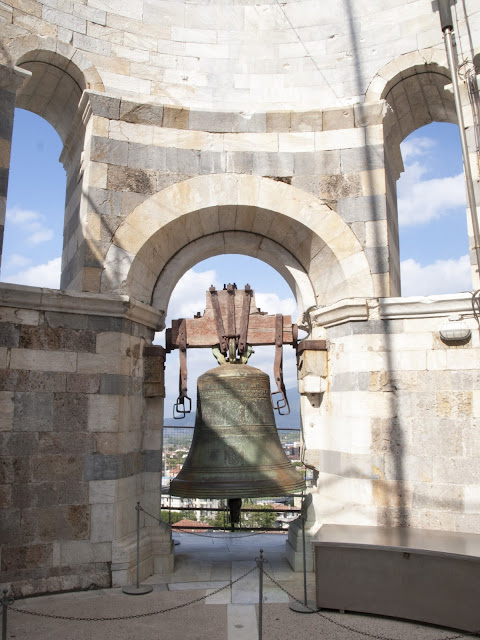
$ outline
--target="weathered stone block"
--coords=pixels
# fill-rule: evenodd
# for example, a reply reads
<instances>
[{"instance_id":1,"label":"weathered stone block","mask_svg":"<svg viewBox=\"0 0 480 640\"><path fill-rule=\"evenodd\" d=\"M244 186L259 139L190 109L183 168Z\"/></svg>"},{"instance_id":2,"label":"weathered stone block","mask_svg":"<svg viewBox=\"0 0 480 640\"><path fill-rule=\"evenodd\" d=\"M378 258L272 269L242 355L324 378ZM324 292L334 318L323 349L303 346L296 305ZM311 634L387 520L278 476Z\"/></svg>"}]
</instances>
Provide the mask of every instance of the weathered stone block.
<instances>
[{"instance_id":1,"label":"weathered stone block","mask_svg":"<svg viewBox=\"0 0 480 640\"><path fill-rule=\"evenodd\" d=\"M72 505L68 506L63 505L43 508L26 509L22 513L22 525L26 530L35 532L36 539L40 542L48 542L52 540L73 540L86 539L88 536L90 515L88 506L80 505Z\"/></svg>"},{"instance_id":2,"label":"weathered stone block","mask_svg":"<svg viewBox=\"0 0 480 640\"><path fill-rule=\"evenodd\" d=\"M128 167L121 167L113 165L108 168L107 184L107 188L116 191L130 191L138 193L153 194L156 190L156 173L150 170L136 169Z\"/></svg>"},{"instance_id":3,"label":"weathered stone block","mask_svg":"<svg viewBox=\"0 0 480 640\"><path fill-rule=\"evenodd\" d=\"M38 371L15 371L16 376L12 376L12 382L14 378L17 381L15 387L16 391L61 392L65 391L66 385L66 373L57 373L53 371L46 372Z\"/></svg>"},{"instance_id":4,"label":"weathered stone block","mask_svg":"<svg viewBox=\"0 0 480 640\"><path fill-rule=\"evenodd\" d=\"M382 195L372 195L374 196L354 197L348 197L339 199L338 206L338 212L346 222L365 221L373 221L386 219L386 198Z\"/></svg>"},{"instance_id":5,"label":"weathered stone block","mask_svg":"<svg viewBox=\"0 0 480 640\"><path fill-rule=\"evenodd\" d=\"M69 393L84 393L93 394L98 393L100 386L100 374L66 374L66 391Z\"/></svg>"},{"instance_id":6,"label":"weathered stone block","mask_svg":"<svg viewBox=\"0 0 480 640\"><path fill-rule=\"evenodd\" d=\"M103 395L128 395L130 384L130 379L128 376L116 374L102 374L100 384L100 393Z\"/></svg>"},{"instance_id":7,"label":"weathered stone block","mask_svg":"<svg viewBox=\"0 0 480 640\"><path fill-rule=\"evenodd\" d=\"M20 345L19 346L26 349L37 349L60 350L62 329L43 326L33 327L25 326L25 325L21 327Z\"/></svg>"},{"instance_id":8,"label":"weathered stone block","mask_svg":"<svg viewBox=\"0 0 480 640\"><path fill-rule=\"evenodd\" d=\"M64 329L61 334L60 343L60 348L63 350L75 352L84 352L95 353L96 349L96 333L88 330L80 330Z\"/></svg>"},{"instance_id":9,"label":"weathered stone block","mask_svg":"<svg viewBox=\"0 0 480 640\"><path fill-rule=\"evenodd\" d=\"M32 463L32 478L33 482L38 482L53 481L57 482L62 481L68 481L73 482L81 480L83 472L83 460L80 456L66 455L59 454L57 455L50 455L34 456Z\"/></svg>"},{"instance_id":10,"label":"weathered stone block","mask_svg":"<svg viewBox=\"0 0 480 640\"><path fill-rule=\"evenodd\" d=\"M189 108L176 107L171 105L164 105L163 119L162 126L167 128L182 129L189 129Z\"/></svg>"},{"instance_id":11,"label":"weathered stone block","mask_svg":"<svg viewBox=\"0 0 480 640\"><path fill-rule=\"evenodd\" d=\"M86 431L87 427L88 409L88 395L79 393L55 393L53 404L53 430L58 431Z\"/></svg>"},{"instance_id":12,"label":"weathered stone block","mask_svg":"<svg viewBox=\"0 0 480 640\"><path fill-rule=\"evenodd\" d=\"M167 167L166 162L166 148L156 146L133 143L129 143L129 153L128 157L129 161L129 167L146 170L165 171Z\"/></svg>"},{"instance_id":13,"label":"weathered stone block","mask_svg":"<svg viewBox=\"0 0 480 640\"><path fill-rule=\"evenodd\" d=\"M12 430L13 426L14 408L14 393L10 391L0 391L0 431L8 431Z\"/></svg>"},{"instance_id":14,"label":"weathered stone block","mask_svg":"<svg viewBox=\"0 0 480 640\"><path fill-rule=\"evenodd\" d=\"M16 431L49 431L53 430L53 393L27 392L17 392L15 395L15 403L13 421L13 429Z\"/></svg>"},{"instance_id":15,"label":"weathered stone block","mask_svg":"<svg viewBox=\"0 0 480 640\"><path fill-rule=\"evenodd\" d=\"M323 130L339 130L351 128L355 127L353 106L349 108L340 109L336 108L323 110Z\"/></svg>"},{"instance_id":16,"label":"weathered stone block","mask_svg":"<svg viewBox=\"0 0 480 640\"><path fill-rule=\"evenodd\" d=\"M149 124L158 126L162 126L163 114L164 110L163 105L150 103L139 103L127 100L122 98L120 108L120 119L126 122L144 124Z\"/></svg>"},{"instance_id":17,"label":"weathered stone block","mask_svg":"<svg viewBox=\"0 0 480 640\"><path fill-rule=\"evenodd\" d=\"M8 322L0 322L0 346L7 347L19 347L20 334L21 326L17 324L13 324Z\"/></svg>"},{"instance_id":18,"label":"weathered stone block","mask_svg":"<svg viewBox=\"0 0 480 640\"><path fill-rule=\"evenodd\" d=\"M128 142L120 140L114 140L106 138L94 137L93 136L91 148L91 159L96 162L100 162L113 165L128 166Z\"/></svg>"},{"instance_id":19,"label":"weathered stone block","mask_svg":"<svg viewBox=\"0 0 480 640\"><path fill-rule=\"evenodd\" d=\"M118 119L120 115L120 98L117 98L103 94L89 91L88 96L89 102L94 116L98 116L109 119Z\"/></svg>"}]
</instances>

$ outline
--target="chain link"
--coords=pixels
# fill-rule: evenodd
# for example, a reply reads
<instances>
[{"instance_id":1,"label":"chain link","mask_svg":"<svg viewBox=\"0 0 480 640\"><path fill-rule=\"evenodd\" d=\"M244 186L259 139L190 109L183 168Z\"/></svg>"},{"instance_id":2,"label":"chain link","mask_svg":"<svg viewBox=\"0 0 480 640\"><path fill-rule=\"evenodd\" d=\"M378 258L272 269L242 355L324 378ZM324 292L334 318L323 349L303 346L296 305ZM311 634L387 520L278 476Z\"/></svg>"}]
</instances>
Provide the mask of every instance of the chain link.
<instances>
[{"instance_id":1,"label":"chain link","mask_svg":"<svg viewBox=\"0 0 480 640\"><path fill-rule=\"evenodd\" d=\"M288 595L291 599L305 607L325 620L345 630L353 632L377 640L400 640L397 638L393 638L360 630L333 619L319 611L313 609L297 598L282 586L269 574L262 568L261 569L265 576L282 591ZM478 637L479 632L465 632L460 634L456 634L451 636L443 636L437 640L455 640L466 637Z\"/></svg>"},{"instance_id":2,"label":"chain link","mask_svg":"<svg viewBox=\"0 0 480 640\"><path fill-rule=\"evenodd\" d=\"M165 525L166 527L170 528L172 532L177 531L191 535L200 537L204 537L212 539L223 539L221 538L229 539L240 539L260 535L261 535L265 532L256 532L246 533L242 535L236 535L232 533L227 535L214 535L202 534L186 530L186 529L177 528L173 529L172 525L166 523L162 520L151 514L144 509L140 505L139 509L152 518L158 522Z\"/></svg>"},{"instance_id":3,"label":"chain link","mask_svg":"<svg viewBox=\"0 0 480 640\"><path fill-rule=\"evenodd\" d=\"M134 614L125 616L99 617L86 617L64 616L20 609L10 606L10 610L18 613L53 619L86 622L91 622L110 621L136 619L162 614L177 610L202 601L209 597L213 596L226 589L231 587L246 577L258 568L254 567L234 580L208 594L206 594L186 603L181 604L157 611L138 614Z\"/></svg>"}]
</instances>

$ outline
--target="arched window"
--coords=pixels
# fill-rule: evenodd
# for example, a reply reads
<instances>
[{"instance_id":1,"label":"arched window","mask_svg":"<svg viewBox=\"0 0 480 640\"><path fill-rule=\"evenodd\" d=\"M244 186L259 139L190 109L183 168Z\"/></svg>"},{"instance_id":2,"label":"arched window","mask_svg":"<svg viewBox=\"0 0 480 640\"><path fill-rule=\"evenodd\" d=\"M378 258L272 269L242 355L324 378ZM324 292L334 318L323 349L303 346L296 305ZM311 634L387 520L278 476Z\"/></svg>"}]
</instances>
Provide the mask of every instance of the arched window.
<instances>
[{"instance_id":1,"label":"arched window","mask_svg":"<svg viewBox=\"0 0 480 640\"><path fill-rule=\"evenodd\" d=\"M58 288L60 282L62 239L65 197L66 174L59 160L63 144L54 128L43 118L31 112L16 108L15 114L7 202L7 209L2 264L2 281L26 285Z\"/></svg>"},{"instance_id":2,"label":"arched window","mask_svg":"<svg viewBox=\"0 0 480 640\"><path fill-rule=\"evenodd\" d=\"M405 169L397 184L400 239L400 259L402 296L453 293L472 289L472 285L466 216L465 186L458 126L454 124L436 122L413 131L400 145Z\"/></svg>"}]
</instances>

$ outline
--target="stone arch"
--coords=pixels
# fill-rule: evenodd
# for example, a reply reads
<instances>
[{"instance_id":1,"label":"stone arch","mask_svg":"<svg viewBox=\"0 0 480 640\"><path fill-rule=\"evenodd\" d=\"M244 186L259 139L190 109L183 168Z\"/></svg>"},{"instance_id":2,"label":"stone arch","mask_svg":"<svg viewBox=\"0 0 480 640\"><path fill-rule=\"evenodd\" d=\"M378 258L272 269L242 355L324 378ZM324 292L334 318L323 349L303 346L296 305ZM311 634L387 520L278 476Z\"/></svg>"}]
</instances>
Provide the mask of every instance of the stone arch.
<instances>
[{"instance_id":1,"label":"stone arch","mask_svg":"<svg viewBox=\"0 0 480 640\"><path fill-rule=\"evenodd\" d=\"M290 287L297 301L300 315L308 308L316 305L315 293L307 273L295 256L278 243L263 236L251 232L233 231L228 231L209 234L193 241L178 251L167 263L163 269L155 285L152 296L152 306L158 309L166 311L170 297L178 281L186 271L202 260L221 254L230 254L237 253L257 258L265 262L280 273Z\"/></svg>"},{"instance_id":2,"label":"stone arch","mask_svg":"<svg viewBox=\"0 0 480 640\"><path fill-rule=\"evenodd\" d=\"M104 92L104 87L100 77L92 63L80 52L70 45L60 42L53 38L29 35L12 41L6 48L6 56L11 64L31 72L31 77L18 91L16 97L16 106L31 111L44 118L56 129L64 143L70 131L71 125L78 109L78 105L85 88Z\"/></svg>"},{"instance_id":3,"label":"stone arch","mask_svg":"<svg viewBox=\"0 0 480 640\"><path fill-rule=\"evenodd\" d=\"M101 291L125 293L147 304L168 299L160 290L159 286L171 287L170 273L177 275L208 255L215 255L221 252L218 242L222 240L224 249L230 252L243 241L242 252L259 257L279 270L299 297L299 306L310 306L310 300L318 305L330 304L344 298L374 295L373 279L362 246L350 228L335 211L312 195L287 184L258 176L230 174L216 174L195 177L173 185L153 195L130 213L116 231L106 257L102 277ZM277 250L280 246L287 263L280 268Z\"/></svg>"}]
</instances>

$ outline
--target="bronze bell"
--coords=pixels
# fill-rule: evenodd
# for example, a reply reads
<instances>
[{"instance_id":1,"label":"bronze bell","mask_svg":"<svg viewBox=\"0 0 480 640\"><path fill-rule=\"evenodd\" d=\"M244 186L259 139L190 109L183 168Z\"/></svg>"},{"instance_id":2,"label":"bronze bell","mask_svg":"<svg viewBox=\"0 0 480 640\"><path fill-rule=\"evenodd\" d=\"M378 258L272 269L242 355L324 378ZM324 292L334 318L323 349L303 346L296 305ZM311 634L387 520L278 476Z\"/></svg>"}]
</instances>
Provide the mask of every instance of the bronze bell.
<instances>
[{"instance_id":1,"label":"bronze bell","mask_svg":"<svg viewBox=\"0 0 480 640\"><path fill-rule=\"evenodd\" d=\"M197 397L197 409L194 433L191 447L182 469L170 485L170 494L181 497L218 498L246 498L283 496L305 489L304 480L285 455L276 429L271 400L269 376L260 370L245 364L235 364L225 363L206 372L198 378Z\"/></svg>"}]
</instances>

